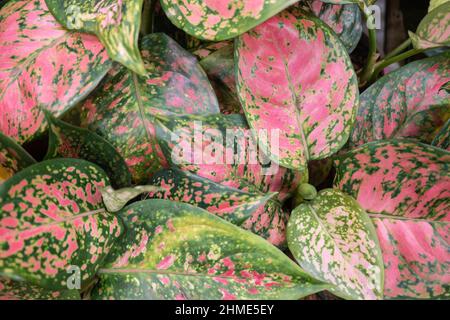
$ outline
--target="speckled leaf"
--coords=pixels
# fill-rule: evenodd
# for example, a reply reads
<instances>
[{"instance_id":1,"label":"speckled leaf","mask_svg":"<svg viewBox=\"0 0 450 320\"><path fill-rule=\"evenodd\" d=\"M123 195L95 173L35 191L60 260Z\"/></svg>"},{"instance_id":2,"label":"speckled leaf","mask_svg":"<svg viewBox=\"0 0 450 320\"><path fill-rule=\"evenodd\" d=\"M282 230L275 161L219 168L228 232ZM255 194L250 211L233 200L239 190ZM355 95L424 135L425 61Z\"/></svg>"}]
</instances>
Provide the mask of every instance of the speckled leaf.
<instances>
[{"instance_id":1,"label":"speckled leaf","mask_svg":"<svg viewBox=\"0 0 450 320\"><path fill-rule=\"evenodd\" d=\"M96 164L105 170L111 180L114 187L126 187L131 185L131 175L125 162L121 156L109 142L96 134L83 128L76 127L55 118L47 114L47 120L50 124L49 137L49 148L45 159L64 158L77 158L86 160Z\"/></svg>"},{"instance_id":2,"label":"speckled leaf","mask_svg":"<svg viewBox=\"0 0 450 320\"><path fill-rule=\"evenodd\" d=\"M363 208L370 213L387 214L412 218L419 218L424 215L438 219L444 217L450 209L450 203L448 199L450 195L450 153L438 148L406 140L390 140L369 143L339 157L336 162L337 172L334 185L340 189L356 198Z\"/></svg>"},{"instance_id":3,"label":"speckled leaf","mask_svg":"<svg viewBox=\"0 0 450 320\"><path fill-rule=\"evenodd\" d=\"M175 25L194 37L206 40L211 40L218 41L233 38L251 29L298 1L299 0L182 0L178 1L166 0L160 1L168 17Z\"/></svg>"},{"instance_id":4,"label":"speckled leaf","mask_svg":"<svg viewBox=\"0 0 450 320\"><path fill-rule=\"evenodd\" d=\"M46 109L52 112L55 116L59 116L87 96L96 86L111 66L107 53L103 46L94 36L73 32L68 32L59 25L48 10L44 0L29 1L25 0L12 0L0 10L0 79L0 131L11 137L20 143L29 141L45 129L45 122L44 115L41 109Z\"/></svg>"},{"instance_id":5,"label":"speckled leaf","mask_svg":"<svg viewBox=\"0 0 450 320\"><path fill-rule=\"evenodd\" d=\"M218 184L208 179L177 169L159 171L150 181L151 185L163 187L163 191L150 193L148 197L187 203L204 209L234 224L252 232L266 239L275 246L285 246L285 231L288 217L288 213L283 210L280 202L275 199L276 194L265 194L261 192L247 192Z\"/></svg>"},{"instance_id":6,"label":"speckled leaf","mask_svg":"<svg viewBox=\"0 0 450 320\"><path fill-rule=\"evenodd\" d=\"M261 153L257 154L256 144L244 118L240 115L212 115L210 116L191 116L160 118L156 131L163 151L171 165L213 181L222 185L250 192L261 192L266 193L277 192L279 201L285 200L297 187L302 177L299 172L280 167ZM278 139L277 135L271 136L270 131L267 135L269 139Z\"/></svg>"},{"instance_id":7,"label":"speckled leaf","mask_svg":"<svg viewBox=\"0 0 450 320\"><path fill-rule=\"evenodd\" d=\"M322 191L313 201L302 204L294 210L288 225L287 235L289 248L302 268L316 278L335 285L330 291L339 296L349 299L377 299L383 297L383 262L381 252L374 227L367 214L354 199L337 190L327 189Z\"/></svg>"},{"instance_id":8,"label":"speckled leaf","mask_svg":"<svg viewBox=\"0 0 450 320\"><path fill-rule=\"evenodd\" d=\"M55 17L63 26L69 30L79 31L96 34L106 48L111 59L121 63L135 72L142 75L146 73L142 59L140 55L138 44L139 32L141 24L141 14L144 0L45 0L49 9Z\"/></svg>"},{"instance_id":9,"label":"speckled leaf","mask_svg":"<svg viewBox=\"0 0 450 320\"><path fill-rule=\"evenodd\" d=\"M446 123L435 137L432 143L432 145L436 146L440 148L445 149L450 152L450 121L449 119Z\"/></svg>"},{"instance_id":10,"label":"speckled leaf","mask_svg":"<svg viewBox=\"0 0 450 320\"><path fill-rule=\"evenodd\" d=\"M35 285L24 282L16 281L3 277L0 277L0 300L79 300L80 298L79 292L75 290L69 291L50 291Z\"/></svg>"},{"instance_id":11,"label":"speckled leaf","mask_svg":"<svg viewBox=\"0 0 450 320\"><path fill-rule=\"evenodd\" d=\"M415 48L422 49L427 49L446 46L450 46L450 2L446 2L429 12L421 22L418 27L416 33L408 32Z\"/></svg>"},{"instance_id":12,"label":"speckled leaf","mask_svg":"<svg viewBox=\"0 0 450 320\"><path fill-rule=\"evenodd\" d=\"M280 134L278 155L267 150L272 159L285 167L300 170L306 170L307 161L325 158L340 150L347 141L358 104L358 86L356 76L346 49L333 32L320 20L295 7L285 11L240 37L236 44L238 93L250 126L256 130L263 129L279 130Z\"/></svg>"},{"instance_id":13,"label":"speckled leaf","mask_svg":"<svg viewBox=\"0 0 450 320\"><path fill-rule=\"evenodd\" d=\"M81 112L82 124L102 136L114 146L126 161L135 183L145 183L148 178L167 163L155 138L154 125L158 116L182 114L200 114L219 113L217 99L206 75L193 56L180 47L177 43L164 34L152 34L145 37L142 42L142 52L147 72L146 76L142 77L121 66L115 66L106 77L102 85L95 93L83 106Z\"/></svg>"},{"instance_id":14,"label":"speckled leaf","mask_svg":"<svg viewBox=\"0 0 450 320\"><path fill-rule=\"evenodd\" d=\"M234 43L227 41L215 43L199 49L193 52L198 58L201 65L207 74L216 93L222 114L244 113L237 95L237 91L235 75L234 50Z\"/></svg>"},{"instance_id":15,"label":"speckled leaf","mask_svg":"<svg viewBox=\"0 0 450 320\"><path fill-rule=\"evenodd\" d=\"M98 166L78 159L59 159L47 161L31 166L15 175L0 187L0 275L25 281L55 290L67 290L67 282L73 273L66 272L69 266L79 267L82 288L89 283L112 246L116 237L120 236L121 228L118 218L106 212L99 189L109 184L106 174Z\"/></svg>"},{"instance_id":16,"label":"speckled leaf","mask_svg":"<svg viewBox=\"0 0 450 320\"><path fill-rule=\"evenodd\" d=\"M424 142L430 143L435 135L436 128L441 127L450 116L450 93L443 88L450 80L450 52L444 54L411 63L394 72L387 75L379 80L361 95L361 105L358 112L357 121L352 133L350 141L351 146L360 145L371 141L396 138L414 138Z\"/></svg>"},{"instance_id":17,"label":"speckled leaf","mask_svg":"<svg viewBox=\"0 0 450 320\"><path fill-rule=\"evenodd\" d=\"M357 4L347 4L343 5L327 4L320 0L314 0L311 4L312 11L324 22L333 29L345 46L349 53L353 52L360 40L362 35L363 27L360 9Z\"/></svg>"},{"instance_id":18,"label":"speckled leaf","mask_svg":"<svg viewBox=\"0 0 450 320\"><path fill-rule=\"evenodd\" d=\"M404 140L393 140L369 143L341 157L337 163L337 176L334 185L354 196L372 218L376 226L385 265L385 297L393 299L404 298L450 298L450 251L449 247L450 213L450 153L444 150L422 144Z\"/></svg>"},{"instance_id":19,"label":"speckled leaf","mask_svg":"<svg viewBox=\"0 0 450 320\"><path fill-rule=\"evenodd\" d=\"M105 267L99 270L99 282L91 294L94 299L254 299L297 299L324 289L326 285L314 280L279 250L264 240L213 215L202 209L185 204L161 200L149 200L136 203L126 208L120 213L129 231L119 242Z\"/></svg>"},{"instance_id":20,"label":"speckled leaf","mask_svg":"<svg viewBox=\"0 0 450 320\"><path fill-rule=\"evenodd\" d=\"M10 178L16 173L25 168L37 162L26 151L13 140L8 137L4 135L0 131L0 185Z\"/></svg>"}]
</instances>

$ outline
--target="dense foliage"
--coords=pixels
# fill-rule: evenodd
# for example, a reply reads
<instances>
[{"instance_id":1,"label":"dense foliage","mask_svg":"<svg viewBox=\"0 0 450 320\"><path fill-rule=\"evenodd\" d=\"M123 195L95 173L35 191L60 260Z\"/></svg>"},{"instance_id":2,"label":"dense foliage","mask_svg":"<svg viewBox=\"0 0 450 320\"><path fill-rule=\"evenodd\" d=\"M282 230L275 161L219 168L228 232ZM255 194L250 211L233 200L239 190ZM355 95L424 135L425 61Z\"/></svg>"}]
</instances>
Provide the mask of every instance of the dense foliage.
<instances>
[{"instance_id":1,"label":"dense foliage","mask_svg":"<svg viewBox=\"0 0 450 320\"><path fill-rule=\"evenodd\" d=\"M325 290L343 299L450 299L450 50L450 0L431 1L428 14L399 48L381 58L377 50L370 8L376 1L352 0L11 0L0 2L0 299L301 299L313 295L318 299ZM353 59L363 36L370 42L364 66L358 66ZM387 67L411 59L395 71Z\"/></svg>"}]
</instances>

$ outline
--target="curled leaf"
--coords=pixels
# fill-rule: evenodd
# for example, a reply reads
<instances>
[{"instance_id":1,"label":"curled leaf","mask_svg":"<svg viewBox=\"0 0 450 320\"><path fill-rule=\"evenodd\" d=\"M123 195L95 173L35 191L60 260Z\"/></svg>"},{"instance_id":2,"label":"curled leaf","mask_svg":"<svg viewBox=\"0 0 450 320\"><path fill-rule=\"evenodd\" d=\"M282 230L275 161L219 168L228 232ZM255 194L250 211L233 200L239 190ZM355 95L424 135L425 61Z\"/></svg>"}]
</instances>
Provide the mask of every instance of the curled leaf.
<instances>
[{"instance_id":1,"label":"curled leaf","mask_svg":"<svg viewBox=\"0 0 450 320\"><path fill-rule=\"evenodd\" d=\"M110 186L104 188L100 188L104 204L108 212L114 213L119 211L131 200L144 193L157 192L162 189L154 186L138 186L130 188L126 188L115 190Z\"/></svg>"},{"instance_id":2,"label":"curled leaf","mask_svg":"<svg viewBox=\"0 0 450 320\"><path fill-rule=\"evenodd\" d=\"M141 22L141 15L143 4L143 0L135 0L131 1L123 0L45 0L47 5L54 16L63 26L69 30L91 33L96 34L99 39L106 48L110 57L138 74L144 75L146 71L139 51L138 42L139 33Z\"/></svg>"}]
</instances>

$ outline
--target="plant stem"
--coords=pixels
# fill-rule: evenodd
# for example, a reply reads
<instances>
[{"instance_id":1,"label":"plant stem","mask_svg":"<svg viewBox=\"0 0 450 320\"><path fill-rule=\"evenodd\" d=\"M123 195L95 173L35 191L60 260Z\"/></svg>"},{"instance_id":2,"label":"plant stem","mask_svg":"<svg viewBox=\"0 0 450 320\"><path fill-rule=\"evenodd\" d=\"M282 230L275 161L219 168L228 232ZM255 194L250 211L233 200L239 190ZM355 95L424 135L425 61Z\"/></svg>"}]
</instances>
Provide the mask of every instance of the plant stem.
<instances>
[{"instance_id":1,"label":"plant stem","mask_svg":"<svg viewBox=\"0 0 450 320\"><path fill-rule=\"evenodd\" d=\"M153 26L154 20L153 22L154 10L156 4L156 0L144 0L142 16L141 27L141 33L142 35L146 35L152 33L154 28Z\"/></svg>"},{"instance_id":2,"label":"plant stem","mask_svg":"<svg viewBox=\"0 0 450 320\"><path fill-rule=\"evenodd\" d=\"M384 70L387 67L393 64L407 59L415 55L422 53L425 50L421 49L412 49L396 56L391 57L387 59L385 59L376 64L375 69L370 79L369 83L373 83L377 78L380 72Z\"/></svg>"},{"instance_id":3,"label":"plant stem","mask_svg":"<svg viewBox=\"0 0 450 320\"><path fill-rule=\"evenodd\" d=\"M377 59L378 59L377 50L377 40L376 29L368 29L369 39L369 50L368 57L366 63L366 65L362 72L360 76L360 86L364 86L370 78L373 73ZM365 18L366 22L368 18L367 12L363 11L365 15L366 19Z\"/></svg>"},{"instance_id":4,"label":"plant stem","mask_svg":"<svg viewBox=\"0 0 450 320\"><path fill-rule=\"evenodd\" d=\"M383 58L385 59L383 60L389 59L400 54L406 50L412 43L412 40L409 38L401 44L391 52Z\"/></svg>"}]
</instances>

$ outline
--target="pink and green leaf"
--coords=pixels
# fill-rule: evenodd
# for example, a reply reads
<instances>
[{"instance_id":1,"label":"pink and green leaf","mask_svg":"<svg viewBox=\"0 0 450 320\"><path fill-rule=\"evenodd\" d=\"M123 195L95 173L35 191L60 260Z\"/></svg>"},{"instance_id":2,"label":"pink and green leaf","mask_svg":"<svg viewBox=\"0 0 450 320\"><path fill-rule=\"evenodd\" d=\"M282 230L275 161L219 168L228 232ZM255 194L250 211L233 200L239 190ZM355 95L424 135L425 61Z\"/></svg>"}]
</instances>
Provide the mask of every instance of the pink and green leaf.
<instances>
[{"instance_id":1,"label":"pink and green leaf","mask_svg":"<svg viewBox=\"0 0 450 320\"><path fill-rule=\"evenodd\" d=\"M441 129L435 137L433 141L432 140L432 145L448 151L450 151L450 120L447 121L447 122Z\"/></svg>"},{"instance_id":2,"label":"pink and green leaf","mask_svg":"<svg viewBox=\"0 0 450 320\"><path fill-rule=\"evenodd\" d=\"M162 199L187 203L201 208L234 224L252 232L264 238L274 245L281 247L285 245L285 233L288 217L288 213L284 211L280 202L273 198L276 194L266 194L259 192L252 193L236 189L218 184L208 179L177 169L171 169L169 170L164 170L154 175L150 181L150 184L162 187L162 191L150 193L149 197L155 199Z\"/></svg>"},{"instance_id":3,"label":"pink and green leaf","mask_svg":"<svg viewBox=\"0 0 450 320\"><path fill-rule=\"evenodd\" d=\"M225 40L224 42L214 43L196 50L194 53L198 58L201 65L207 74L216 93L222 113L225 114L244 113L237 95L237 91L235 75L234 48L234 43Z\"/></svg>"},{"instance_id":4,"label":"pink and green leaf","mask_svg":"<svg viewBox=\"0 0 450 320\"><path fill-rule=\"evenodd\" d=\"M111 59L120 63L138 74L145 75L146 71L140 53L138 45L138 41L141 22L141 14L143 6L143 0L135 0L131 1L117 0L45 0L49 9L55 17L63 26L69 30L77 31L95 34L104 45Z\"/></svg>"},{"instance_id":5,"label":"pink and green leaf","mask_svg":"<svg viewBox=\"0 0 450 320\"><path fill-rule=\"evenodd\" d=\"M0 275L28 282L53 290L66 290L69 276L66 269L70 266L77 266L80 270L82 288L90 282L122 230L122 226L117 217L106 212L99 188L110 184L105 172L94 164L78 159L59 159L41 162L23 170L0 186Z\"/></svg>"},{"instance_id":6,"label":"pink and green leaf","mask_svg":"<svg viewBox=\"0 0 450 320\"><path fill-rule=\"evenodd\" d=\"M0 131L0 185L10 178L16 173L25 168L36 163L36 160L25 150L13 140L8 137L4 135Z\"/></svg>"},{"instance_id":7,"label":"pink and green leaf","mask_svg":"<svg viewBox=\"0 0 450 320\"><path fill-rule=\"evenodd\" d=\"M266 152L271 158L282 166L298 170L305 170L308 161L326 158L340 150L347 141L355 119L359 98L357 79L348 54L344 46L334 33L323 22L302 10L294 7L272 18L239 38L236 45L238 93L249 123L253 130L267 129L280 132L279 149L274 153L270 145L264 145Z\"/></svg>"},{"instance_id":8,"label":"pink and green leaf","mask_svg":"<svg viewBox=\"0 0 450 320\"><path fill-rule=\"evenodd\" d=\"M335 186L357 198L359 203L368 213L374 222L382 250L385 267L385 298L394 299L408 298L423 299L449 298L450 266L449 234L450 228L450 169L450 153L441 149L407 140L394 140L369 143L356 149L341 157L337 162L337 174Z\"/></svg>"},{"instance_id":9,"label":"pink and green leaf","mask_svg":"<svg viewBox=\"0 0 450 320\"><path fill-rule=\"evenodd\" d=\"M278 200L283 201L290 196L297 187L302 177L300 173L277 165L261 152L253 137L251 130L249 130L245 120L241 115L213 115L209 116L184 116L160 118L156 131L158 139L163 151L171 165L200 176L222 185L253 193L278 193Z\"/></svg>"},{"instance_id":10,"label":"pink and green leaf","mask_svg":"<svg viewBox=\"0 0 450 320\"><path fill-rule=\"evenodd\" d=\"M437 127L441 127L450 116L450 93L443 88L450 80L450 53L445 53L440 55L411 63L394 72L387 75L379 80L361 95L361 105L358 112L356 124L353 129L350 141L350 146L357 146L372 141L397 138L413 138L428 143L432 142Z\"/></svg>"},{"instance_id":11,"label":"pink and green leaf","mask_svg":"<svg viewBox=\"0 0 450 320\"><path fill-rule=\"evenodd\" d=\"M363 28L361 13L360 8L355 4L327 4L320 0L313 0L310 5L313 12L324 22L333 29L350 53L355 49L361 39Z\"/></svg>"},{"instance_id":12,"label":"pink and green leaf","mask_svg":"<svg viewBox=\"0 0 450 320\"><path fill-rule=\"evenodd\" d=\"M378 299L383 297L383 262L381 252L374 227L367 214L354 199L338 190L327 189L320 192L314 200L302 204L294 210L289 221L287 233L288 246L301 267L315 278L334 285L330 291L339 296L349 299Z\"/></svg>"},{"instance_id":13,"label":"pink and green leaf","mask_svg":"<svg viewBox=\"0 0 450 320\"><path fill-rule=\"evenodd\" d=\"M154 132L158 116L189 114L204 114L219 113L217 99L206 75L194 57L178 45L174 40L163 34L152 34L143 38L141 46L142 54L146 67L147 76L140 76L121 66L117 65L110 71L99 88L82 107L81 113L82 125L95 132L111 143L122 156L127 164L135 183L145 183L148 178L166 164L166 160L162 153Z\"/></svg>"},{"instance_id":14,"label":"pink and green leaf","mask_svg":"<svg viewBox=\"0 0 450 320\"><path fill-rule=\"evenodd\" d=\"M57 291L50 291L35 285L24 282L16 281L4 277L0 277L0 301L3 300L81 300L79 293L75 290Z\"/></svg>"},{"instance_id":15,"label":"pink and green leaf","mask_svg":"<svg viewBox=\"0 0 450 320\"><path fill-rule=\"evenodd\" d=\"M129 232L120 240L109 257L106 265L99 270L99 282L93 290L91 295L95 299L245 299L297 299L322 290L328 287L307 275L302 269L275 247L261 238L213 215L202 209L185 204L161 200L147 200L130 205L120 213Z\"/></svg>"},{"instance_id":16,"label":"pink and green leaf","mask_svg":"<svg viewBox=\"0 0 450 320\"><path fill-rule=\"evenodd\" d=\"M111 180L112 185L117 188L123 188L131 185L131 175L125 162L121 156L109 142L91 131L71 125L55 118L48 114L46 116L47 121L50 125L49 134L49 148L47 152L46 159L63 158L76 158L86 160L96 164L105 170Z\"/></svg>"},{"instance_id":17,"label":"pink and green leaf","mask_svg":"<svg viewBox=\"0 0 450 320\"><path fill-rule=\"evenodd\" d=\"M68 31L62 28L51 15L44 0L29 1L23 0L12 0L0 10L0 84L0 131L20 143L28 142L44 131L46 126L43 109L50 111L54 116L59 116L83 99L94 89L110 68L111 63L103 46L94 36Z\"/></svg>"},{"instance_id":18,"label":"pink and green leaf","mask_svg":"<svg viewBox=\"0 0 450 320\"><path fill-rule=\"evenodd\" d=\"M176 26L192 36L205 40L219 41L233 38L255 27L284 9L298 1L299 0L184 0L178 1L166 0L162 0L161 4L168 17Z\"/></svg>"},{"instance_id":19,"label":"pink and green leaf","mask_svg":"<svg viewBox=\"0 0 450 320\"><path fill-rule=\"evenodd\" d=\"M420 49L429 49L439 47L446 47L450 46L450 2L445 2L428 13L418 26L416 33L408 32L415 48Z\"/></svg>"}]
</instances>

